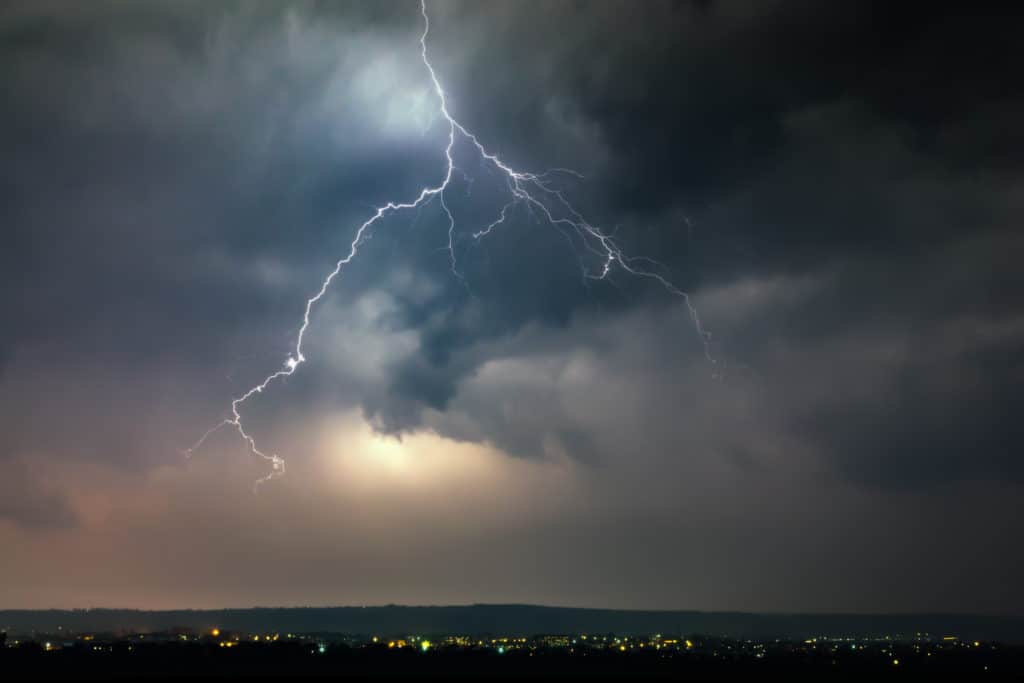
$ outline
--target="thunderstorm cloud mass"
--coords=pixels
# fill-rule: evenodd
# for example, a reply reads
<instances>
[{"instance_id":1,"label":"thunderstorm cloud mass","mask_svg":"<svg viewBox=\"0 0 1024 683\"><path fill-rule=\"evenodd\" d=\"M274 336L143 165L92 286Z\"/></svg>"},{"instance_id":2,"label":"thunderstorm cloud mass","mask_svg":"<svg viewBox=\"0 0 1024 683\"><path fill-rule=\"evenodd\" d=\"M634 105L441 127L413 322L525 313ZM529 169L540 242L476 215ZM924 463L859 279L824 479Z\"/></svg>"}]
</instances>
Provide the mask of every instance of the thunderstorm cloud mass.
<instances>
[{"instance_id":1,"label":"thunderstorm cloud mass","mask_svg":"<svg viewBox=\"0 0 1024 683\"><path fill-rule=\"evenodd\" d=\"M0 608L523 603L626 608L781 611L1024 613L1023 426L1015 408L1024 378L1024 158L1020 151L1024 88L1011 65L1021 26L1007 14L862 3L595 0L591 2L186 2L7 2L0 10L0 227Z\"/></svg>"}]
</instances>

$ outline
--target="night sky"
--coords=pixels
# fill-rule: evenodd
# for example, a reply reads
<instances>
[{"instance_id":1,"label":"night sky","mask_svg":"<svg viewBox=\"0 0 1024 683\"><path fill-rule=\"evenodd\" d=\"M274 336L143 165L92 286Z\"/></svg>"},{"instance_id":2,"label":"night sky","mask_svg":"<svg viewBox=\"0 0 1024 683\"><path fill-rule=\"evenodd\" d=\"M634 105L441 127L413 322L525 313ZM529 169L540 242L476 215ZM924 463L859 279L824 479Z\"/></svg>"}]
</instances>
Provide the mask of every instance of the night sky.
<instances>
[{"instance_id":1,"label":"night sky","mask_svg":"<svg viewBox=\"0 0 1024 683\"><path fill-rule=\"evenodd\" d=\"M219 431L188 459L181 452L230 413L231 400L282 367L293 347L305 304L377 205L412 199L444 176L447 127L419 51L423 22L418 2L28 2L0 7L0 607L189 607L517 602L599 607L774 611L937 611L1024 614L1024 424L1018 408L1024 376L1024 150L1024 89L1018 66L1022 22L1003 6L868 2L429 2L428 51L454 116L517 170L576 169L550 180L595 225L687 293L712 337L709 360L682 298L614 266L603 281L583 277L601 266L598 256L521 205L486 239L472 239L510 199L504 178L461 139L445 198L457 222L453 244L461 279L451 273L446 217L439 202L383 218L315 308L298 371L245 404L244 423L264 450L284 457L288 473L252 490L269 469L230 428Z\"/></svg>"}]
</instances>

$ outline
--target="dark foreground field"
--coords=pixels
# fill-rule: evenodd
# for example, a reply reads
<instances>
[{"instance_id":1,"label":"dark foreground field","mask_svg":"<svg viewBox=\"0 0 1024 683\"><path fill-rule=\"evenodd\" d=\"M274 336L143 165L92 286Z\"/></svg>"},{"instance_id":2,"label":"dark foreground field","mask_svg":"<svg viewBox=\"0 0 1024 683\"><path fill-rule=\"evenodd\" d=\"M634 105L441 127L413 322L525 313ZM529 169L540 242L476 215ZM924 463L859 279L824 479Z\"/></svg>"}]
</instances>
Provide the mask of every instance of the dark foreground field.
<instances>
[{"instance_id":1,"label":"dark foreground field","mask_svg":"<svg viewBox=\"0 0 1024 683\"><path fill-rule=\"evenodd\" d=\"M0 650L0 680L68 680L147 679L174 680L210 678L280 680L302 678L349 680L520 680L707 680L740 681L792 680L891 680L951 678L962 680L1024 680L1024 649L991 646L927 652L911 644L891 646L887 653L832 650L779 652L761 656L706 652L665 655L659 652L603 650L582 653L540 649L499 654L495 651L457 649L422 652L410 648L400 651L372 647L356 648L333 646L322 650L310 642L247 644L225 649L212 643L178 643L142 644L136 642L95 649L91 646L76 646L48 652L41 643L26 643Z\"/></svg>"}]
</instances>

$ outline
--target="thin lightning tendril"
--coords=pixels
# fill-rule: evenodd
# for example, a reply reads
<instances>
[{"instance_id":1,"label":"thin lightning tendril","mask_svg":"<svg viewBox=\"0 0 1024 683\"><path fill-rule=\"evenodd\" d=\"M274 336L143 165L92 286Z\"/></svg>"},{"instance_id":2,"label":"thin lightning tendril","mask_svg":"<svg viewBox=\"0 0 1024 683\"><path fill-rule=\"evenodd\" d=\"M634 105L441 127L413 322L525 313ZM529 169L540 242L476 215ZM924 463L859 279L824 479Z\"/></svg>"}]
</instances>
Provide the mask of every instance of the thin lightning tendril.
<instances>
[{"instance_id":1,"label":"thin lightning tendril","mask_svg":"<svg viewBox=\"0 0 1024 683\"><path fill-rule=\"evenodd\" d=\"M609 234L586 220L566 198L563 192L549 184L552 175L563 174L583 179L583 175L570 168L553 168L541 173L515 170L486 148L479 139L450 113L446 93L426 52L430 23L425 0L420 1L424 27L420 38L421 58L439 101L440 112L448 126L447 144L444 149L446 164L443 180L438 185L423 187L413 201L399 203L393 202L377 207L371 216L357 228L346 255L338 261L322 282L318 291L307 301L293 351L287 357L283 367L270 375L231 402L231 415L205 432L184 454L189 457L214 434L224 427L233 427L248 445L250 453L270 462L271 472L255 482L254 491L267 482L285 474L285 462L278 454L267 454L258 447L254 438L243 426L240 409L253 395L260 394L275 382L291 376L307 360L303 352L303 343L314 308L346 266L355 258L373 226L387 215L409 209L419 209L437 197L448 220L447 246L451 271L460 282L466 282L457 267L456 246L456 220L445 199L445 193L455 172L465 175L454 163L454 147L458 138L472 143L481 159L504 177L511 197L494 221L470 235L474 241L479 241L503 224L517 206L522 206L534 216L539 215L571 241L574 234L582 247L602 259L598 272L592 272L582 264L584 278L594 280L607 280L616 266L634 276L656 281L669 293L682 299L703 345L704 355L711 364L718 363L711 353L711 333L705 329L689 294L658 272L665 266L647 257L628 257ZM652 270L640 266L646 263Z\"/></svg>"}]
</instances>

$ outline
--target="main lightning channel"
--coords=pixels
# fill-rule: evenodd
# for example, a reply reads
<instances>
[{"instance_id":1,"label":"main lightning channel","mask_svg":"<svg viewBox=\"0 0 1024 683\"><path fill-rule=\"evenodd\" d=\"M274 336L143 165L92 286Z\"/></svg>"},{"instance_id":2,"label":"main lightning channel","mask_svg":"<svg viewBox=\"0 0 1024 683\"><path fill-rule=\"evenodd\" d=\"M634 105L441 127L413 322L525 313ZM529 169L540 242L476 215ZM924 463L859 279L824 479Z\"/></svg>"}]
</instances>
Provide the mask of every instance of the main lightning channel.
<instances>
[{"instance_id":1,"label":"main lightning channel","mask_svg":"<svg viewBox=\"0 0 1024 683\"><path fill-rule=\"evenodd\" d=\"M516 170L486 148L476 136L452 115L448 108L447 95L428 56L427 47L430 23L425 0L420 0L420 6L424 27L419 41L421 58L439 101L439 108L448 128L447 144L444 149L446 165L442 180L436 185L423 187L413 201L387 203L376 208L370 217L358 227L346 255L338 260L315 294L307 300L293 351L287 357L283 366L231 402L231 415L205 432L184 454L189 458L215 433L226 427L233 427L248 446L250 453L270 463L271 471L254 483L254 492L266 482L286 474L285 460L277 454L263 452L243 424L241 408L252 397L263 392L274 383L290 376L307 360L303 352L303 343L311 321L314 308L349 263L355 258L373 226L387 215L409 209L417 209L437 197L448 221L447 242L451 272L461 281L465 281L457 266L455 233L456 220L445 200L445 193L456 169L453 152L457 136L471 143L481 158L504 176L510 197L494 221L471 234L472 240L479 241L503 224L515 207L521 205L559 229L568 229L579 241L583 248L599 257L601 265L597 272L591 272L583 265L584 277L597 280L607 279L616 267L631 275L655 281L671 294L682 299L703 345L704 355L711 364L718 362L711 354L711 333L706 330L689 295L660 273L664 268L660 263L644 257L628 257L609 234L586 220L572 205L561 190L549 184L552 175L565 174L583 178L577 171L566 168L556 168L540 173ZM640 263L650 264L654 269L641 268Z\"/></svg>"}]
</instances>

